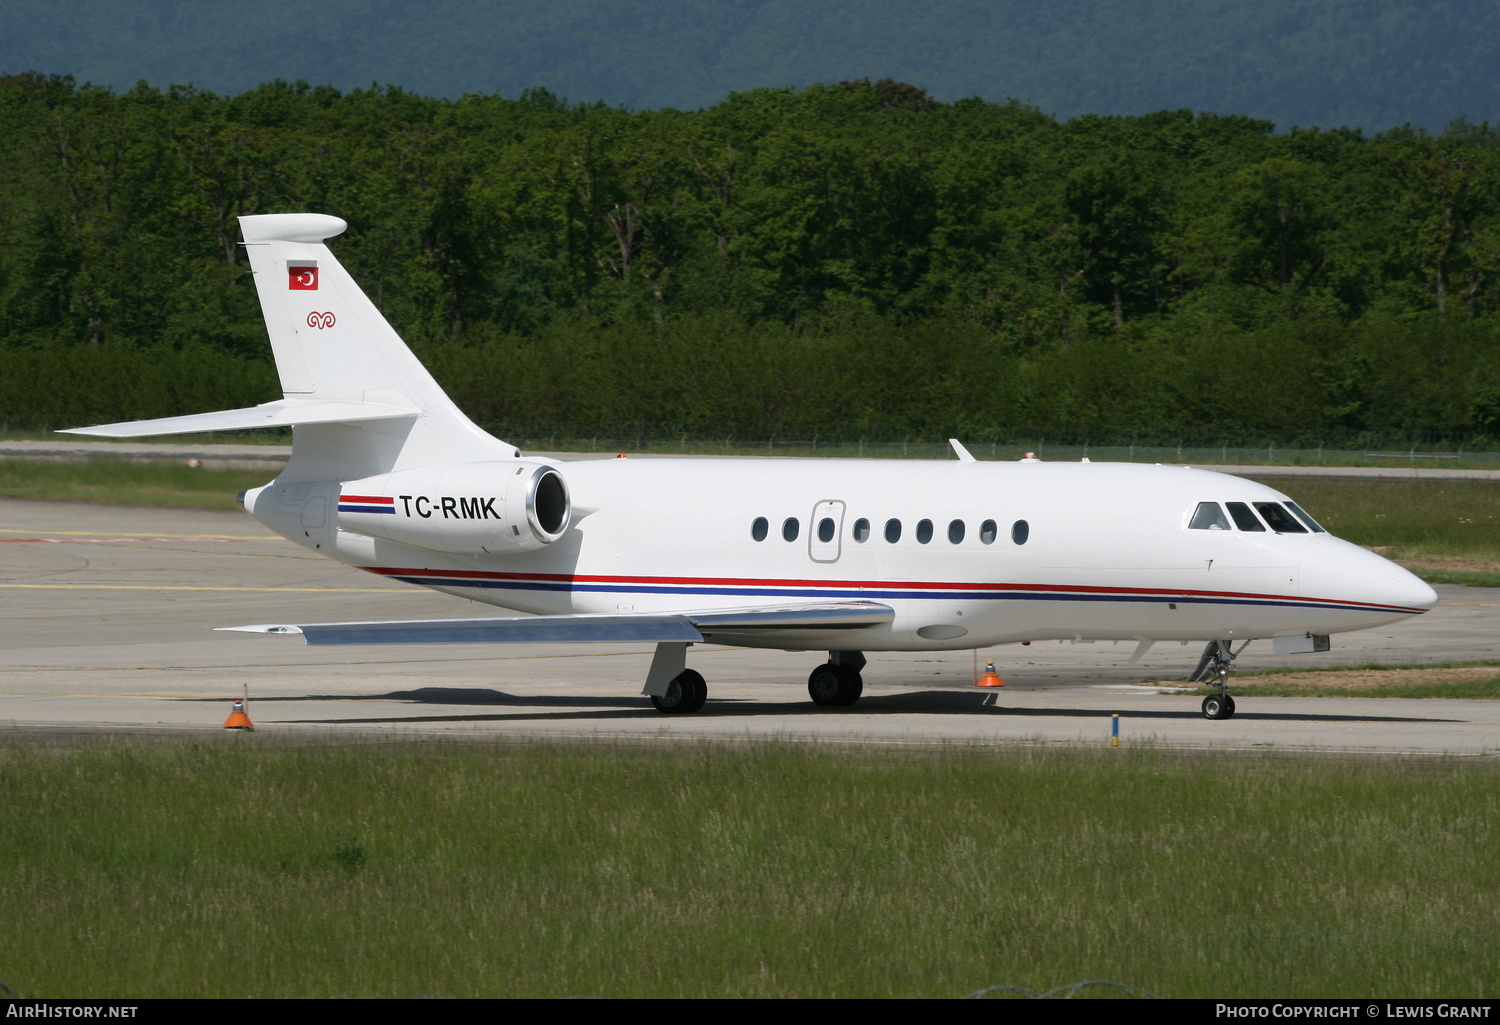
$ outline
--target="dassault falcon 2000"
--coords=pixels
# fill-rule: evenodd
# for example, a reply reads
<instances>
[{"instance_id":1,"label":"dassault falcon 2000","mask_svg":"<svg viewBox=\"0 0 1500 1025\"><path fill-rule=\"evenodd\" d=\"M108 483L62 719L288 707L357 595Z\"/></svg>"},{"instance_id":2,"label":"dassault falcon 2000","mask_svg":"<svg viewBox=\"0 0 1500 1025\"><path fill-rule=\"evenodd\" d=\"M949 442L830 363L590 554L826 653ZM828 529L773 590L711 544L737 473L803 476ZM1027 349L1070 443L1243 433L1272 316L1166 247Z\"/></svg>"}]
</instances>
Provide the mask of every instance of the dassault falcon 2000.
<instances>
[{"instance_id":1,"label":"dassault falcon 2000","mask_svg":"<svg viewBox=\"0 0 1500 1025\"><path fill-rule=\"evenodd\" d=\"M1213 720L1235 712L1226 684L1231 661L1251 639L1271 639L1279 653L1325 650L1331 633L1379 626L1424 612L1436 603L1435 591L1406 571L1327 532L1286 496L1254 482L1196 469L1132 464L977 461L955 440L953 460L928 462L806 459L618 459L565 462L531 458L478 428L452 403L325 245L346 223L318 213L246 216L239 219L284 394L282 399L244 409L77 429L74 433L128 437L291 425L292 459L275 481L241 495L242 508L281 536L360 569L529 615L461 620L270 625L235 629L301 634L311 644L491 642L655 642L644 691L662 713L701 709L708 691L702 676L686 666L688 646L703 642L829 653L809 678L810 697L821 706L846 706L860 698L865 652L967 649L1042 639L1135 641L1137 659L1158 640L1206 643L1195 677L1217 683L1202 709Z\"/></svg>"}]
</instances>

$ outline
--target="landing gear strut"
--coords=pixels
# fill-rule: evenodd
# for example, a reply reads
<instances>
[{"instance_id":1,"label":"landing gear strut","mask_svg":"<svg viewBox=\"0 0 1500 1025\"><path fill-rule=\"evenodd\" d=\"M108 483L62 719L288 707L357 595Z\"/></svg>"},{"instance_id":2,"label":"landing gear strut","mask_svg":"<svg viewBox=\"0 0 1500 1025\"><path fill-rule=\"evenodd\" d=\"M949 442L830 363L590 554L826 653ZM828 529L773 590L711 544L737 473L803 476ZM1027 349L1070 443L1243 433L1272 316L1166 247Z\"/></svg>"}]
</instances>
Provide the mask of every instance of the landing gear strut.
<instances>
[{"instance_id":1,"label":"landing gear strut","mask_svg":"<svg viewBox=\"0 0 1500 1025\"><path fill-rule=\"evenodd\" d=\"M1201 706L1204 717L1211 720L1229 719L1235 714L1235 700L1228 692L1228 683L1233 660L1239 652L1234 650L1229 640L1209 642L1197 667L1190 678L1190 682L1200 682L1218 689L1218 693L1205 698ZM1246 641L1238 650L1243 651Z\"/></svg>"},{"instance_id":2,"label":"landing gear strut","mask_svg":"<svg viewBox=\"0 0 1500 1025\"><path fill-rule=\"evenodd\" d=\"M862 694L863 685L859 670L866 664L861 652L834 651L829 653L831 661L818 667L809 675L808 686L810 697L818 705L828 707L853 705Z\"/></svg>"},{"instance_id":3,"label":"landing gear strut","mask_svg":"<svg viewBox=\"0 0 1500 1025\"><path fill-rule=\"evenodd\" d=\"M659 696L651 696L650 700L657 710L667 714L689 713L699 711L706 701L707 691L706 683L702 675L691 669L684 669L679 675L672 679L668 685L666 694Z\"/></svg>"}]
</instances>

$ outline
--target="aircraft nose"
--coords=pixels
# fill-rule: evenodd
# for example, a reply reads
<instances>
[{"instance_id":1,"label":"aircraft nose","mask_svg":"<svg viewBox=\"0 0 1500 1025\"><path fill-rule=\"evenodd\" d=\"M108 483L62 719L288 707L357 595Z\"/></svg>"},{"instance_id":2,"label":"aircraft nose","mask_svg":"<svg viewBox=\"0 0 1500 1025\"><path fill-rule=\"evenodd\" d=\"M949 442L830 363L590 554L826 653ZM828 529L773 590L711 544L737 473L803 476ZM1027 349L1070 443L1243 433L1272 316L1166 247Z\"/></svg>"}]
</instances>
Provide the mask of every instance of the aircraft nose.
<instances>
[{"instance_id":1,"label":"aircraft nose","mask_svg":"<svg viewBox=\"0 0 1500 1025\"><path fill-rule=\"evenodd\" d=\"M1410 600L1412 605L1419 606L1425 610L1434 608L1440 598L1434 588L1407 571L1401 570L1409 582L1409 586L1412 596Z\"/></svg>"},{"instance_id":2,"label":"aircraft nose","mask_svg":"<svg viewBox=\"0 0 1500 1025\"><path fill-rule=\"evenodd\" d=\"M1436 605L1438 597L1433 588L1405 569L1374 553L1336 538L1321 537L1304 552L1299 577L1305 597L1340 605L1342 614L1357 617L1361 626L1373 626L1391 622L1426 611Z\"/></svg>"},{"instance_id":3,"label":"aircraft nose","mask_svg":"<svg viewBox=\"0 0 1500 1025\"><path fill-rule=\"evenodd\" d=\"M1430 585L1403 568L1381 558L1386 573L1372 589L1378 603L1423 611L1433 608L1438 603L1438 595Z\"/></svg>"}]
</instances>

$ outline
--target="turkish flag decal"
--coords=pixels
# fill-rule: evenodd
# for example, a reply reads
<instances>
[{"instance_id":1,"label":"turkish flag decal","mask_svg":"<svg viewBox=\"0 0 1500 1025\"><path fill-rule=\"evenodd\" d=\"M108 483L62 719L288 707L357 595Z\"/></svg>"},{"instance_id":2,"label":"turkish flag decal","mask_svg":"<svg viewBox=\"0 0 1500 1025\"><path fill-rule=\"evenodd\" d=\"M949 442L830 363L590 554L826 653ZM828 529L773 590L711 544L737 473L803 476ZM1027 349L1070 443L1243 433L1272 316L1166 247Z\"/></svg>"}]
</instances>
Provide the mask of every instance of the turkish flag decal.
<instances>
[{"instance_id":1,"label":"turkish flag decal","mask_svg":"<svg viewBox=\"0 0 1500 1025\"><path fill-rule=\"evenodd\" d=\"M316 264L301 264L289 263L287 268L288 272L288 284L289 290L318 290L318 269Z\"/></svg>"}]
</instances>

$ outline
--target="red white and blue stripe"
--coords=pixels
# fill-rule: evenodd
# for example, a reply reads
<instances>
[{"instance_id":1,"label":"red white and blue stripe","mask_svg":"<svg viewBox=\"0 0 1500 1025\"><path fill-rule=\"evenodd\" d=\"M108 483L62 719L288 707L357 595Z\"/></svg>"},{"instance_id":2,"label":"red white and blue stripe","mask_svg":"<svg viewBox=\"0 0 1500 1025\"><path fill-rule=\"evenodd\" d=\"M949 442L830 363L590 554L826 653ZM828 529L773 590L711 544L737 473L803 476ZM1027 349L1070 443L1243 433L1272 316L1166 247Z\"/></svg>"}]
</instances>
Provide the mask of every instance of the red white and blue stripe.
<instances>
[{"instance_id":1,"label":"red white and blue stripe","mask_svg":"<svg viewBox=\"0 0 1500 1025\"><path fill-rule=\"evenodd\" d=\"M361 513L394 514L394 497L384 496L341 495L339 500L338 511L342 513Z\"/></svg>"},{"instance_id":2,"label":"red white and blue stripe","mask_svg":"<svg viewBox=\"0 0 1500 1025\"><path fill-rule=\"evenodd\" d=\"M1428 611L1422 607L1294 595L1184 589L1047 584L940 581L826 580L786 578L730 578L528 573L386 567L360 567L370 572L422 586L447 589L475 588L517 591L586 592L849 600L908 599L1166 603L1282 607L1418 614Z\"/></svg>"}]
</instances>

